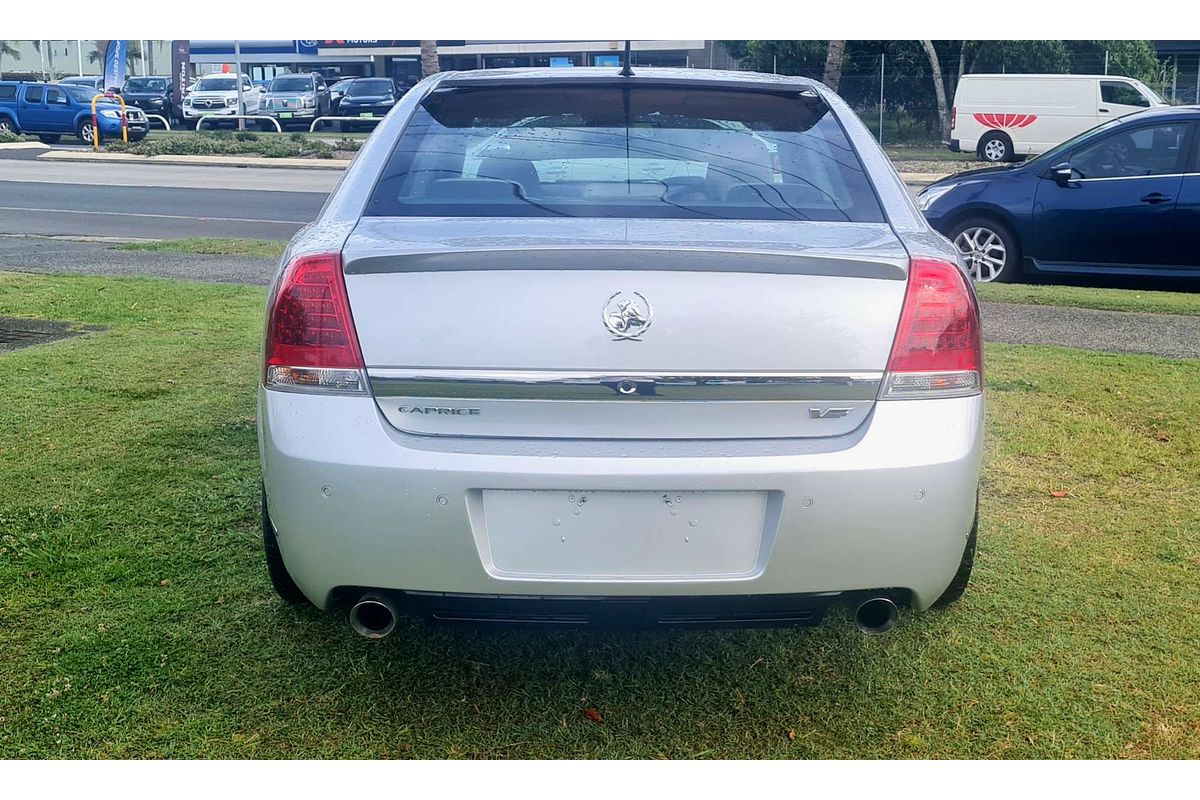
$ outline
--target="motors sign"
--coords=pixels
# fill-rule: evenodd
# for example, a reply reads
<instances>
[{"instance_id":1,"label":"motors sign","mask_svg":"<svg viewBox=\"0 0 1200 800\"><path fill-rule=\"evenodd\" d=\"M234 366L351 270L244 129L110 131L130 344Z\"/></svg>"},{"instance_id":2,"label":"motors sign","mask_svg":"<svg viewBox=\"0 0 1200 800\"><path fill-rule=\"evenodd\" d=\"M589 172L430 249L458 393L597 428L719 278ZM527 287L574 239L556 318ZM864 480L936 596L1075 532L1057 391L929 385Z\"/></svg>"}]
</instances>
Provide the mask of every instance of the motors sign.
<instances>
[{"instance_id":1,"label":"motors sign","mask_svg":"<svg viewBox=\"0 0 1200 800\"><path fill-rule=\"evenodd\" d=\"M334 49L373 49L396 48L420 48L420 40L316 40L316 46L319 50ZM442 46L465 46L465 40L438 40L437 45ZM313 40L297 40L297 46L301 48Z\"/></svg>"}]
</instances>

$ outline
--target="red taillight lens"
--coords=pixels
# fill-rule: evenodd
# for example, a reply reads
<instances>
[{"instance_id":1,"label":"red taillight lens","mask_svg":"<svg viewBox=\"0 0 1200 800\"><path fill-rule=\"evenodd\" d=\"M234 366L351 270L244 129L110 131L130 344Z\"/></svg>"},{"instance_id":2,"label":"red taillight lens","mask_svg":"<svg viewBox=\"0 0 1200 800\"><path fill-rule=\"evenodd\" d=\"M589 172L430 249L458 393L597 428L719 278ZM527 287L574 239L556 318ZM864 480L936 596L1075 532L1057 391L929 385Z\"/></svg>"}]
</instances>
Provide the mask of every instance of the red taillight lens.
<instances>
[{"instance_id":1,"label":"red taillight lens","mask_svg":"<svg viewBox=\"0 0 1200 800\"><path fill-rule=\"evenodd\" d=\"M884 397L944 397L979 393L981 385L982 350L978 307L965 275L954 263L933 259L919 258L912 260L904 304L887 369L889 374Z\"/></svg>"},{"instance_id":2,"label":"red taillight lens","mask_svg":"<svg viewBox=\"0 0 1200 800\"><path fill-rule=\"evenodd\" d=\"M265 382L270 386L325 388L355 391L361 390L361 371L364 365L352 320L339 254L321 254L300 257L292 261L285 269L271 307L267 327L265 354Z\"/></svg>"}]
</instances>

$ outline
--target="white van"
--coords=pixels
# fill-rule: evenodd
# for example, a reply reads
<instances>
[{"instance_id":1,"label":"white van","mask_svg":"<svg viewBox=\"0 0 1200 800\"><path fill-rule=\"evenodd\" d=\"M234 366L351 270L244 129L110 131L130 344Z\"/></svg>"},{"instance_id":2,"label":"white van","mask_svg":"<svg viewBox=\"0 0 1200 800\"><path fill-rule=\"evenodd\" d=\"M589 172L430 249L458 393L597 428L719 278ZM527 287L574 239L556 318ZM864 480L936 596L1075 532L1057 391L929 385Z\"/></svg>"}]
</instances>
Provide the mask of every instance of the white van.
<instances>
[{"instance_id":1,"label":"white van","mask_svg":"<svg viewBox=\"0 0 1200 800\"><path fill-rule=\"evenodd\" d=\"M983 160L992 162L1013 161L1025 156L1037 155L1102 122L1152 106L1166 106L1166 102L1142 82L1130 78L1109 75L1013 74L963 75L959 82L952 110L949 149L954 152L974 152Z\"/></svg>"}]
</instances>

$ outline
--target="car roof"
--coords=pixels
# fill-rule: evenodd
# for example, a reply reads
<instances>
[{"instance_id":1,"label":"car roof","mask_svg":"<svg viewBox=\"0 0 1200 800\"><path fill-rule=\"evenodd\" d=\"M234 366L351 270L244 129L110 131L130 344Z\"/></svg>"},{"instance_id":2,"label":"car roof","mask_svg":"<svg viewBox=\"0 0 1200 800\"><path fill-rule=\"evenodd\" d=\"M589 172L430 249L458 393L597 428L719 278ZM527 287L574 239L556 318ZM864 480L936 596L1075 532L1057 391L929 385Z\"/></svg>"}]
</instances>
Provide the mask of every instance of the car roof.
<instances>
[{"instance_id":1,"label":"car roof","mask_svg":"<svg viewBox=\"0 0 1200 800\"><path fill-rule=\"evenodd\" d=\"M1105 74L1049 73L979 73L962 75L961 79L977 79L981 78L992 79L1033 79L1046 80L1053 79L1057 80L1078 79L1113 80L1138 80L1138 79L1118 74Z\"/></svg>"}]
</instances>

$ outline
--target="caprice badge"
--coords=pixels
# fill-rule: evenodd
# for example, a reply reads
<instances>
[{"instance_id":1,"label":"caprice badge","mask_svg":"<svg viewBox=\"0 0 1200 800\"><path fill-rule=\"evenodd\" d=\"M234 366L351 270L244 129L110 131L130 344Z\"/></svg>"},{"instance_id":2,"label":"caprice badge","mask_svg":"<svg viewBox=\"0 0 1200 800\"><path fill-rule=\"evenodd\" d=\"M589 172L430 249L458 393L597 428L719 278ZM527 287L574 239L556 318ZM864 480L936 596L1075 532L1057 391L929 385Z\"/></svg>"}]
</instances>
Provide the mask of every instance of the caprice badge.
<instances>
[{"instance_id":1,"label":"caprice badge","mask_svg":"<svg viewBox=\"0 0 1200 800\"><path fill-rule=\"evenodd\" d=\"M652 323L652 310L650 304L643 295L637 292L627 292L619 291L612 294L604 304L602 317L604 325L613 335L615 340L631 340L640 338Z\"/></svg>"}]
</instances>

